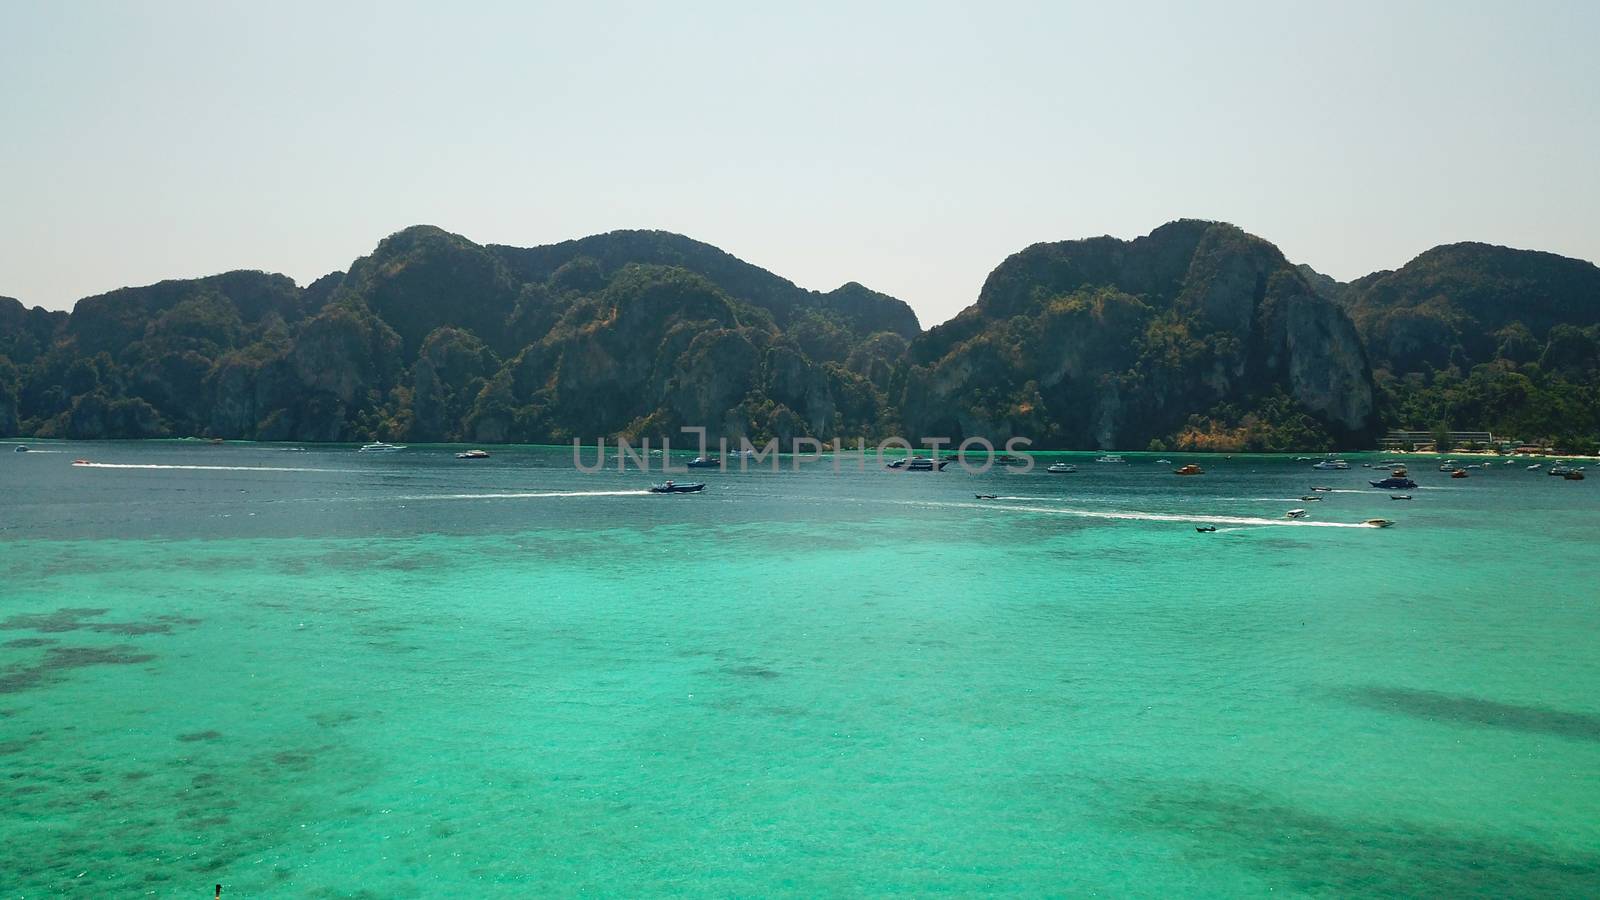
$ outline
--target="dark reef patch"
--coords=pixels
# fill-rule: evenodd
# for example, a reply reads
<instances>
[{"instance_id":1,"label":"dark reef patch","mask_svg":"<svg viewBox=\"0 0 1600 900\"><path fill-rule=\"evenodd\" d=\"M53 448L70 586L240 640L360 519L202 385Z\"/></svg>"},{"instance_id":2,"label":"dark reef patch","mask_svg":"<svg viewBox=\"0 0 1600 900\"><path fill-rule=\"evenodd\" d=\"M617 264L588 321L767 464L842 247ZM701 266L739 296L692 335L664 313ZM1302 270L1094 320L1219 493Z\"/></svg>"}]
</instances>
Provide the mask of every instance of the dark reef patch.
<instances>
[{"instance_id":1,"label":"dark reef patch","mask_svg":"<svg viewBox=\"0 0 1600 900\"><path fill-rule=\"evenodd\" d=\"M1210 784L1176 784L1132 802L1120 813L1140 827L1178 834L1193 842L1191 853L1206 860L1252 869L1295 893L1343 897L1558 897L1592 896L1600 881L1600 853L1568 852L1499 835L1447 830L1405 821L1338 818L1290 806L1253 792Z\"/></svg>"},{"instance_id":2,"label":"dark reef patch","mask_svg":"<svg viewBox=\"0 0 1600 900\"><path fill-rule=\"evenodd\" d=\"M48 638L20 638L7 641L0 645L7 648L21 649L25 649L49 646L58 642L56 640Z\"/></svg>"},{"instance_id":3,"label":"dark reef patch","mask_svg":"<svg viewBox=\"0 0 1600 900\"><path fill-rule=\"evenodd\" d=\"M1398 713L1420 719L1503 729L1600 742L1600 715L1554 710L1542 707L1506 703L1462 695L1402 688L1364 687L1339 692L1349 702L1386 712Z\"/></svg>"},{"instance_id":4,"label":"dark reef patch","mask_svg":"<svg viewBox=\"0 0 1600 900\"><path fill-rule=\"evenodd\" d=\"M53 633L77 630L85 626L84 619L101 616L109 612L109 608L61 608L52 613L32 614L17 614L0 621L0 630L29 630L46 633Z\"/></svg>"},{"instance_id":5,"label":"dark reef patch","mask_svg":"<svg viewBox=\"0 0 1600 900\"><path fill-rule=\"evenodd\" d=\"M153 654L138 652L132 647L51 647L40 663L30 666L14 666L0 671L0 694L15 693L35 688L57 680L67 671L101 665L134 665L149 662L157 657Z\"/></svg>"},{"instance_id":6,"label":"dark reef patch","mask_svg":"<svg viewBox=\"0 0 1600 900\"><path fill-rule=\"evenodd\" d=\"M202 731L177 735L177 740L184 742L211 741L222 737L222 733L215 730L206 730Z\"/></svg>"},{"instance_id":7,"label":"dark reef patch","mask_svg":"<svg viewBox=\"0 0 1600 900\"><path fill-rule=\"evenodd\" d=\"M105 608L62 608L50 613L17 614L0 621L0 630L27 630L45 633L61 633L82 630L98 633L132 636L151 634L171 634L175 626L194 626L200 624L200 619L171 615L163 615L145 622L114 622L92 621L110 612Z\"/></svg>"},{"instance_id":8,"label":"dark reef patch","mask_svg":"<svg viewBox=\"0 0 1600 900\"><path fill-rule=\"evenodd\" d=\"M737 666L726 666L721 669L722 673L739 676L766 679L775 679L780 677L781 673L772 669L755 665L739 665Z\"/></svg>"}]
</instances>

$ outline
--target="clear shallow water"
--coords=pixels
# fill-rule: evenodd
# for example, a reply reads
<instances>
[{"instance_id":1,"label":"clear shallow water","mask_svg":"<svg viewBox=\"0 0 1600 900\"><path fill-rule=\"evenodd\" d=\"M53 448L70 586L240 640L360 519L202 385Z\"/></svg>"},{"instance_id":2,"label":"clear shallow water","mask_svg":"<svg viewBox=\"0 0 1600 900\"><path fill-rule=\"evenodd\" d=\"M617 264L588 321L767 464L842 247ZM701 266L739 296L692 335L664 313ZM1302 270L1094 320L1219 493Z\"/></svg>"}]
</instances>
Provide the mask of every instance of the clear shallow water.
<instances>
[{"instance_id":1,"label":"clear shallow water","mask_svg":"<svg viewBox=\"0 0 1600 900\"><path fill-rule=\"evenodd\" d=\"M443 447L376 456L326 448L297 454L264 445L63 444L0 459L0 885L7 895L198 895L221 881L228 896L957 894L1586 896L1600 890L1600 691L1596 488L1506 466L1456 482L1419 460L1410 504L1364 486L1374 471L1318 472L1284 458L1200 459L1208 475L1179 479L1145 455L1120 466L1079 461L1078 475L849 472L709 473L706 494L666 497L637 493L656 476L576 473L569 449L501 448L490 461L456 462ZM1376 515L1398 520L1391 530L1341 527ZM1299 500L1313 484L1339 489L1318 504ZM1311 511L1304 524L1280 519L1291 506Z\"/></svg>"}]
</instances>

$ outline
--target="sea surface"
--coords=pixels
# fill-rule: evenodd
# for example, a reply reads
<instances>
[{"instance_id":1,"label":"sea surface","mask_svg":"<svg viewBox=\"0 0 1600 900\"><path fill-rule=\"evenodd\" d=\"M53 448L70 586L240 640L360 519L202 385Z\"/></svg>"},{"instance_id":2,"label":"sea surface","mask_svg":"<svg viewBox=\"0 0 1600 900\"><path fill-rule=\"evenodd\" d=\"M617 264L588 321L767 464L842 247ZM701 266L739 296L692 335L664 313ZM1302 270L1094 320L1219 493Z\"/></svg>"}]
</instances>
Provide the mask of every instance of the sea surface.
<instances>
[{"instance_id":1,"label":"sea surface","mask_svg":"<svg viewBox=\"0 0 1600 900\"><path fill-rule=\"evenodd\" d=\"M782 471L706 472L701 495L645 494L660 474L576 471L571 448L505 447L469 463L439 445L374 456L339 447L133 442L0 446L0 896L211 897L376 897L981 895L1157 897L1596 897L1600 880L1600 477L1575 483L1499 462L1452 480L1428 457L1411 457L1412 501L1366 486L1381 455L1353 455L1351 471L1320 472L1294 457L1129 454L1123 464L1041 454L1033 473L899 473L825 460ZM1076 475L1045 474L1057 457L1078 463ZM1171 474L1186 461L1206 467L1199 478Z\"/></svg>"}]
</instances>

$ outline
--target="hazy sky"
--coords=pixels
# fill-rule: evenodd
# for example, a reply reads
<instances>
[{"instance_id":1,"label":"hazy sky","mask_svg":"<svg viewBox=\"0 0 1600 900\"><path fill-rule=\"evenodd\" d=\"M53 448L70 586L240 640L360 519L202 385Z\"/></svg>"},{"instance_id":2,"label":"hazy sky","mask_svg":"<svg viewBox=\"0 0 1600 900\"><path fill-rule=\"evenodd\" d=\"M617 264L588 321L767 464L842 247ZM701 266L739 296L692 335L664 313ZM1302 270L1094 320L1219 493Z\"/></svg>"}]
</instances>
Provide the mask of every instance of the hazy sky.
<instances>
[{"instance_id":1,"label":"hazy sky","mask_svg":"<svg viewBox=\"0 0 1600 900\"><path fill-rule=\"evenodd\" d=\"M60 2L0 0L0 293L54 308L120 286L247 267L283 272L302 282L346 266L389 232L431 222L480 242L534 245L619 228L663 228L699 238L814 289L856 280L909 301L928 326L971 303L990 269L1029 243L1104 234L1134 237L1178 216L1225 219L1277 243L1288 256L1344 279L1398 265L1435 243L1474 239L1600 260L1600 2L1565 3L803 3L468 3L372 3Z\"/></svg>"}]
</instances>

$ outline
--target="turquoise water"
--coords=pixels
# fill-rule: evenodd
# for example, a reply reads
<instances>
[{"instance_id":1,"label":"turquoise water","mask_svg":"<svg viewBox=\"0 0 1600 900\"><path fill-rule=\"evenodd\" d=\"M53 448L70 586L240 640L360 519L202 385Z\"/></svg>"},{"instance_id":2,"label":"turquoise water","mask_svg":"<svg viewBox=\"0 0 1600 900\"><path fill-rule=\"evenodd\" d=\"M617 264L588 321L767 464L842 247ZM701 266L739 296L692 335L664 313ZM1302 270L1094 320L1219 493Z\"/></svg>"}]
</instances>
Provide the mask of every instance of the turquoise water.
<instances>
[{"instance_id":1,"label":"turquoise water","mask_svg":"<svg viewBox=\"0 0 1600 900\"><path fill-rule=\"evenodd\" d=\"M570 449L502 448L489 461L457 462L446 447L375 456L334 449L130 443L61 445L0 460L0 893L189 896L327 897L965 894L1159 896L1592 896L1600 892L1599 486L1501 466L1454 481L1418 460L1411 503L1365 487L1373 469L1318 473L1285 457L1198 458L1209 474L1181 479L1144 454L1123 465L1079 462L1078 475L855 472L810 462L802 472L709 473L703 495L641 494L654 475L574 472ZM1398 521L1392 529L1345 527L1377 515ZM1313 484L1335 487L1320 503L1299 500Z\"/></svg>"}]
</instances>

